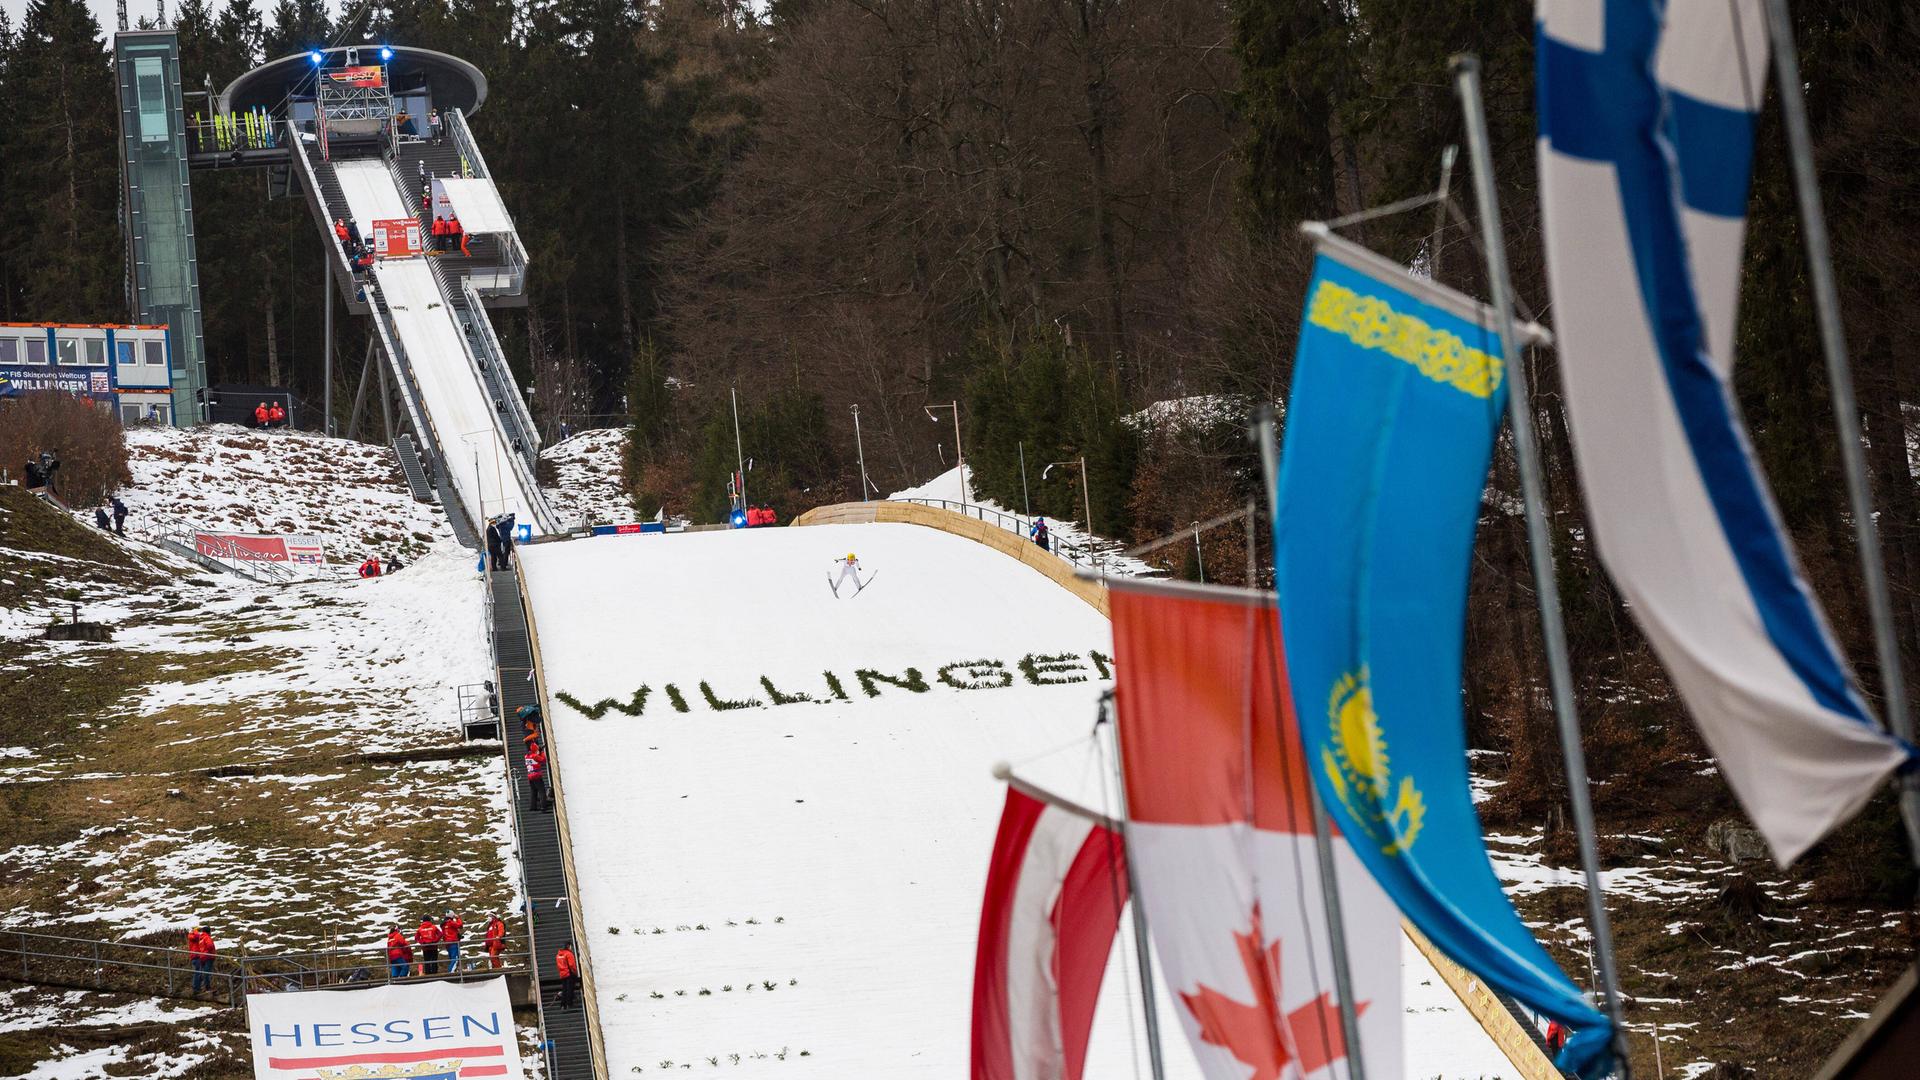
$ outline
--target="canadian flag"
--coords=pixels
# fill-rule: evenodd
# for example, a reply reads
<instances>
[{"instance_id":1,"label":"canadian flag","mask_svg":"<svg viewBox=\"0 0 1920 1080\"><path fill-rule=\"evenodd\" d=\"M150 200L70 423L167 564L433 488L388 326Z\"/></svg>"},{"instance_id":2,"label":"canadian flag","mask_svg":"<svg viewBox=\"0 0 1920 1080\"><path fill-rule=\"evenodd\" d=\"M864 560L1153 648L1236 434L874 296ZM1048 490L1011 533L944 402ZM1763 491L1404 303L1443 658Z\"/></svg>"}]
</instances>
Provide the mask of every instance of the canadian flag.
<instances>
[{"instance_id":1,"label":"canadian flag","mask_svg":"<svg viewBox=\"0 0 1920 1080\"><path fill-rule=\"evenodd\" d=\"M1128 854L1166 983L1203 1073L1210 1080L1330 1080L1348 1075L1349 1048L1341 1024L1313 825L1310 778L1303 765L1272 596L1198 586L1109 579L1115 657L1118 730L1128 809ZM1402 1076L1399 916L1394 906L1336 833L1333 853L1346 937L1367 1080Z\"/></svg>"},{"instance_id":2,"label":"canadian flag","mask_svg":"<svg viewBox=\"0 0 1920 1080\"><path fill-rule=\"evenodd\" d=\"M978 942L972 1018L972 1080L1077 1080L1082 1074L1096 1001L1128 888L1120 836L1089 813L1037 797L1011 781L988 875Z\"/></svg>"}]
</instances>

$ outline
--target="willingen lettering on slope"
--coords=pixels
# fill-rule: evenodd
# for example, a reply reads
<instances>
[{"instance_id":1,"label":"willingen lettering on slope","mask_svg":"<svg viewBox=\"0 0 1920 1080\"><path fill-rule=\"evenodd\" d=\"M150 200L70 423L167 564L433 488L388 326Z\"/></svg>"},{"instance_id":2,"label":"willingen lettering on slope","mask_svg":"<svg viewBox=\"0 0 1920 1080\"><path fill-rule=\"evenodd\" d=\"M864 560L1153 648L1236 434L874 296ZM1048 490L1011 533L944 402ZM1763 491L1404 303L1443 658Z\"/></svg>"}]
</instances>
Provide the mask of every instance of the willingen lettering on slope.
<instances>
[{"instance_id":1,"label":"willingen lettering on slope","mask_svg":"<svg viewBox=\"0 0 1920 1080\"><path fill-rule=\"evenodd\" d=\"M889 670L856 667L847 681L831 670L823 671L817 682L803 687L796 682L783 687L765 675L758 677L758 691L741 698L727 698L708 680L700 680L688 690L673 682L641 685L625 699L605 698L589 703L564 690L555 693L557 700L592 720L602 720L611 712L640 718L651 704L656 713L666 709L679 713L693 713L695 700L714 712L808 703L823 704L853 700L847 686L850 682L868 698L878 698L884 693L929 693L937 687L954 692L1010 688L1018 680L1033 686L1061 686L1113 678L1113 659L1095 649L1087 652L1029 653L1011 665L999 659L961 659L933 667L931 681L918 666Z\"/></svg>"}]
</instances>

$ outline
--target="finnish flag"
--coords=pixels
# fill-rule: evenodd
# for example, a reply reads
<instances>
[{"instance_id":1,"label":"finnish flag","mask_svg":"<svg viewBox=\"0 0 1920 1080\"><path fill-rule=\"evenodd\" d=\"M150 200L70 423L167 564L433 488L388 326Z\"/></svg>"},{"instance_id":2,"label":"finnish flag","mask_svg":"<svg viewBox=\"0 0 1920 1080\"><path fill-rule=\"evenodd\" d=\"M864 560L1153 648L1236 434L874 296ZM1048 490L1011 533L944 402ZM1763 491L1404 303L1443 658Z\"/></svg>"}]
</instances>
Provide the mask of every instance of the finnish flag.
<instances>
[{"instance_id":1,"label":"finnish flag","mask_svg":"<svg viewBox=\"0 0 1920 1080\"><path fill-rule=\"evenodd\" d=\"M1876 724L1803 576L1747 437L1730 382L1753 133L1768 64L1763 0L1540 0L1537 31L1538 156L1549 278L1573 443L1599 555L1661 658L1743 807L1784 866L1857 811L1911 752Z\"/></svg>"}]
</instances>

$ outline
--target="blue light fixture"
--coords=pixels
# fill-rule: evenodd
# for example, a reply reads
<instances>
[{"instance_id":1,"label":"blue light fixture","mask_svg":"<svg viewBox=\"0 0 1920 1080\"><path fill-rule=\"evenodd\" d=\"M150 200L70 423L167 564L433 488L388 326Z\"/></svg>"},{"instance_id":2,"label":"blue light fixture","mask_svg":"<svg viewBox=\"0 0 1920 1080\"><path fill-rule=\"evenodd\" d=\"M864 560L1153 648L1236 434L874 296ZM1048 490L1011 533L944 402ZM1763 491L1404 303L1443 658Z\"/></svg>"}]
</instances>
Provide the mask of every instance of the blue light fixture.
<instances>
[{"instance_id":1,"label":"blue light fixture","mask_svg":"<svg viewBox=\"0 0 1920 1080\"><path fill-rule=\"evenodd\" d=\"M387 62L391 60L393 55L393 51L391 47L383 46L380 51L380 57L383 62Z\"/></svg>"},{"instance_id":2,"label":"blue light fixture","mask_svg":"<svg viewBox=\"0 0 1920 1080\"><path fill-rule=\"evenodd\" d=\"M324 53L319 50L311 50L308 55L312 63L316 66L322 65L324 58Z\"/></svg>"}]
</instances>

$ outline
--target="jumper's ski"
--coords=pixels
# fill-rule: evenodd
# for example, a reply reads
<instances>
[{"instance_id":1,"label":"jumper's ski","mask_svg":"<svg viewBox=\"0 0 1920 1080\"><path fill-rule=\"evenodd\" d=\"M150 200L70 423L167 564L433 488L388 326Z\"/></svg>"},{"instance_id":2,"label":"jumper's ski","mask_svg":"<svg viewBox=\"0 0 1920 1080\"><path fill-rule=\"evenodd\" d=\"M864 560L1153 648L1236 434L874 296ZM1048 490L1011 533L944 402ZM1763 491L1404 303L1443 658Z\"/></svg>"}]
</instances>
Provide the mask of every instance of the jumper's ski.
<instances>
[{"instance_id":1,"label":"jumper's ski","mask_svg":"<svg viewBox=\"0 0 1920 1080\"><path fill-rule=\"evenodd\" d=\"M878 571L876 570L874 574L869 576L865 582L860 582L851 598L856 597L869 585L877 578Z\"/></svg>"},{"instance_id":2,"label":"jumper's ski","mask_svg":"<svg viewBox=\"0 0 1920 1080\"><path fill-rule=\"evenodd\" d=\"M837 584L833 576L830 572L827 576L830 589L836 599L838 599Z\"/></svg>"}]
</instances>

